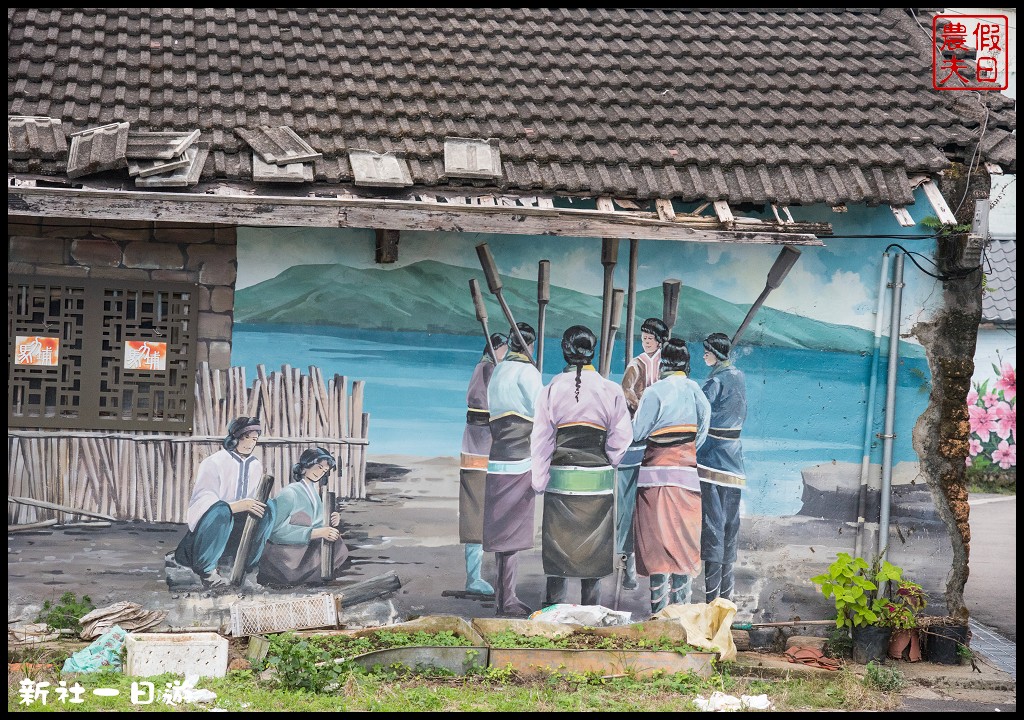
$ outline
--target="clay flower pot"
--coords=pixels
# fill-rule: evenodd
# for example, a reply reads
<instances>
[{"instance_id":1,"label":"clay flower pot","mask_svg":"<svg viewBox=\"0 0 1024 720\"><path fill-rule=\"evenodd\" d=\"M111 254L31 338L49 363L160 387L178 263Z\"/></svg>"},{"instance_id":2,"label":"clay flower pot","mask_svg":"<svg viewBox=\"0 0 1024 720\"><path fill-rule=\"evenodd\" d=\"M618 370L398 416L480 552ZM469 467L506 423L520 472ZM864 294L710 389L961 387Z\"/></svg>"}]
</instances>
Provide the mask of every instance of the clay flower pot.
<instances>
[{"instance_id":1,"label":"clay flower pot","mask_svg":"<svg viewBox=\"0 0 1024 720\"><path fill-rule=\"evenodd\" d=\"M919 662L922 658L920 643L920 634L917 628L912 629L894 630L889 643L888 652L889 659L904 660L908 662Z\"/></svg>"}]
</instances>

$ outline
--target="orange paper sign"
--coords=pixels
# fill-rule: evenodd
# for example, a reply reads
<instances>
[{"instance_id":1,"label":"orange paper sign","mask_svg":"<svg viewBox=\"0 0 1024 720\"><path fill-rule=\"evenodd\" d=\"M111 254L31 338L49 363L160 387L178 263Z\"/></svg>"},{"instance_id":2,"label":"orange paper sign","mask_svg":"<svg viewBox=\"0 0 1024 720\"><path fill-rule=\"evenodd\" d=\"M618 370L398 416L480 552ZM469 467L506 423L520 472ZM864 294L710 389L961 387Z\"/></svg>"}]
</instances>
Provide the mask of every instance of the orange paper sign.
<instances>
[{"instance_id":1,"label":"orange paper sign","mask_svg":"<svg viewBox=\"0 0 1024 720\"><path fill-rule=\"evenodd\" d=\"M15 355L15 366L57 366L59 359L59 338L36 336L16 336Z\"/></svg>"},{"instance_id":2,"label":"orange paper sign","mask_svg":"<svg viewBox=\"0 0 1024 720\"><path fill-rule=\"evenodd\" d=\"M162 371L166 369L167 344L162 342L142 341L125 341L124 369L137 370Z\"/></svg>"}]
</instances>

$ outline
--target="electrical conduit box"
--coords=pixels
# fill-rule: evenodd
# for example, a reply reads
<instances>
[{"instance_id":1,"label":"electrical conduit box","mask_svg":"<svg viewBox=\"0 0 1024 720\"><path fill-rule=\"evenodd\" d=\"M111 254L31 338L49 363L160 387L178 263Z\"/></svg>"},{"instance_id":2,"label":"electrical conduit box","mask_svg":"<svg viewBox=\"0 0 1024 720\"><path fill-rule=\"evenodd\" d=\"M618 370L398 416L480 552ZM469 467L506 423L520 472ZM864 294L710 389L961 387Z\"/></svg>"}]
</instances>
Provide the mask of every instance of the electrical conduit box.
<instances>
[{"instance_id":1,"label":"electrical conduit box","mask_svg":"<svg viewBox=\"0 0 1024 720\"><path fill-rule=\"evenodd\" d=\"M138 677L147 677L167 673L208 677L222 677L226 675L228 660L228 639L215 633L198 632L194 633L130 633L125 640L126 651L125 674Z\"/></svg>"}]
</instances>

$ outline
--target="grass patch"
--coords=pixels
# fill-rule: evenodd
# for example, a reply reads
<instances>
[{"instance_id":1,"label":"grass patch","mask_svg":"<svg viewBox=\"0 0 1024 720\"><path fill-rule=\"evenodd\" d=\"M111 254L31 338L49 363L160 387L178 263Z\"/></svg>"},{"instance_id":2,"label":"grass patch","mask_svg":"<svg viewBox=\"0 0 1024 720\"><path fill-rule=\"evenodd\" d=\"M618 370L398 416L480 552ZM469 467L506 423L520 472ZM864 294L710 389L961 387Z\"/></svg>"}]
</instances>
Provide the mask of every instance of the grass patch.
<instances>
[{"instance_id":1,"label":"grass patch","mask_svg":"<svg viewBox=\"0 0 1024 720\"><path fill-rule=\"evenodd\" d=\"M218 697L210 704L172 705L160 701L160 691L182 677L166 675L145 679L154 684L158 697L151 705L131 704L131 683L140 679L109 673L61 677L55 670L36 673L32 680L51 682L48 704L20 704L19 683L26 676L9 671L8 711L164 712L203 711L213 708L231 711L288 712L397 712L420 711L445 712L487 711L496 712L675 712L696 710L691 701L698 695L708 697L715 689L735 696L768 694L775 711L844 710L854 707L860 710L886 711L900 707L899 694L870 687L847 669L822 677L779 679L734 678L727 662L708 680L689 674L666 675L649 679L554 675L538 679L525 679L512 672L491 668L469 676L427 677L406 672L387 671L370 674L349 669L339 675L337 687L327 692L291 691L248 670L231 671L226 677L201 679L197 687L213 691ZM63 679L68 687L78 682L85 688L82 705L60 704L52 689ZM101 687L119 690L117 697L96 697L91 690Z\"/></svg>"}]
</instances>

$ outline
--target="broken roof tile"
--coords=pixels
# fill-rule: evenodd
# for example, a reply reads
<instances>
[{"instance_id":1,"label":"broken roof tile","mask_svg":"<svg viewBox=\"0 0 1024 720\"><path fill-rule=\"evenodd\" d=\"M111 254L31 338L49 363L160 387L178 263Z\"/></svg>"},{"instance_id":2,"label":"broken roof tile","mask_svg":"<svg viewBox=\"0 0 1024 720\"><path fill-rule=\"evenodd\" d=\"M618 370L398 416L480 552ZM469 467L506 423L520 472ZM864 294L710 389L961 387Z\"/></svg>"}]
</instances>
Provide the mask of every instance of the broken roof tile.
<instances>
[{"instance_id":1,"label":"broken roof tile","mask_svg":"<svg viewBox=\"0 0 1024 720\"><path fill-rule=\"evenodd\" d=\"M144 160L158 159L167 160L179 157L200 137L200 130L196 129L190 132L129 132L126 155L129 160L135 159Z\"/></svg>"},{"instance_id":2,"label":"broken roof tile","mask_svg":"<svg viewBox=\"0 0 1024 720\"><path fill-rule=\"evenodd\" d=\"M97 127L71 134L71 143L67 163L67 177L71 179L94 173L123 168L127 167L126 148L129 123L121 122Z\"/></svg>"},{"instance_id":3,"label":"broken roof tile","mask_svg":"<svg viewBox=\"0 0 1024 720\"><path fill-rule=\"evenodd\" d=\"M258 155L253 154L253 180L257 182L295 183L314 182L313 163L294 163L283 165L268 163L262 160Z\"/></svg>"},{"instance_id":4,"label":"broken roof tile","mask_svg":"<svg viewBox=\"0 0 1024 720\"><path fill-rule=\"evenodd\" d=\"M137 177L135 182L137 187L190 187L197 184L210 150L209 143L200 141L195 143L184 152L189 161L188 166L177 169L173 173L153 175L146 177Z\"/></svg>"},{"instance_id":5,"label":"broken roof tile","mask_svg":"<svg viewBox=\"0 0 1024 720\"><path fill-rule=\"evenodd\" d=\"M497 140L487 140L452 137L446 137L444 147L445 174L450 177L492 179L501 176L501 160Z\"/></svg>"},{"instance_id":6,"label":"broken roof tile","mask_svg":"<svg viewBox=\"0 0 1024 720\"><path fill-rule=\"evenodd\" d=\"M129 177L148 177L152 175L172 173L180 168L189 166L191 161L189 157L184 153L168 160L158 159L143 160L131 159L128 160Z\"/></svg>"},{"instance_id":7,"label":"broken roof tile","mask_svg":"<svg viewBox=\"0 0 1024 720\"><path fill-rule=\"evenodd\" d=\"M235 128L235 132L267 163L282 165L311 161L322 157L321 153L317 152L303 140L288 126L273 126L263 125L255 129L241 127Z\"/></svg>"},{"instance_id":8,"label":"broken roof tile","mask_svg":"<svg viewBox=\"0 0 1024 720\"><path fill-rule=\"evenodd\" d=\"M45 159L61 159L67 154L68 146L61 120L49 117L33 116L8 116L8 157L22 159L36 158Z\"/></svg>"},{"instance_id":9,"label":"broken roof tile","mask_svg":"<svg viewBox=\"0 0 1024 720\"><path fill-rule=\"evenodd\" d=\"M405 160L394 155L386 153L378 153L370 150L354 149L348 153L355 177L354 181L356 185L384 187L405 187L413 184L409 168Z\"/></svg>"}]
</instances>

